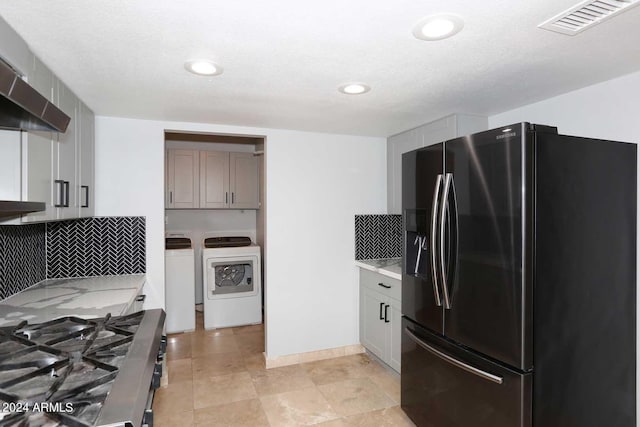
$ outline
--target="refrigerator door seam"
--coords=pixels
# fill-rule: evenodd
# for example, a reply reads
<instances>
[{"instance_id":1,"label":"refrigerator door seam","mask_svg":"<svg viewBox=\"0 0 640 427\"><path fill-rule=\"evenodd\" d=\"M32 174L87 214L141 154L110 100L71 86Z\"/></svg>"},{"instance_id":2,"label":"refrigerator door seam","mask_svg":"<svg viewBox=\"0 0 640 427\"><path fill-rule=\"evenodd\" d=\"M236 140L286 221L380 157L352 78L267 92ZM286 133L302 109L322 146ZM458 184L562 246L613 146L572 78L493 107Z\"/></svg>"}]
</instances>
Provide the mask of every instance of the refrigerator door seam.
<instances>
[{"instance_id":1,"label":"refrigerator door seam","mask_svg":"<svg viewBox=\"0 0 640 427\"><path fill-rule=\"evenodd\" d=\"M469 365L446 354L425 343L407 327L405 327L405 331L409 337L417 343L421 347L447 362L453 365L477 376L500 385L503 385L503 378L492 374Z\"/></svg>"}]
</instances>

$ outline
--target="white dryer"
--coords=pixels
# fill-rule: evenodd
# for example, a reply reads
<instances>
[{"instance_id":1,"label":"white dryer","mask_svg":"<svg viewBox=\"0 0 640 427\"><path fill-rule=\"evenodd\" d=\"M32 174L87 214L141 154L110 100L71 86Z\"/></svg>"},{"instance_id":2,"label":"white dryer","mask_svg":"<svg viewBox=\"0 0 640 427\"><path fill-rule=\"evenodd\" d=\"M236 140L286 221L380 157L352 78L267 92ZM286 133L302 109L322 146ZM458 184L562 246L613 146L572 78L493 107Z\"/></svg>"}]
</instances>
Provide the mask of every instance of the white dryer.
<instances>
[{"instance_id":1,"label":"white dryer","mask_svg":"<svg viewBox=\"0 0 640 427\"><path fill-rule=\"evenodd\" d=\"M262 323L262 307L261 264L260 247L252 243L248 237L215 237L204 240L203 255L204 328L208 329L228 327Z\"/></svg>"}]
</instances>

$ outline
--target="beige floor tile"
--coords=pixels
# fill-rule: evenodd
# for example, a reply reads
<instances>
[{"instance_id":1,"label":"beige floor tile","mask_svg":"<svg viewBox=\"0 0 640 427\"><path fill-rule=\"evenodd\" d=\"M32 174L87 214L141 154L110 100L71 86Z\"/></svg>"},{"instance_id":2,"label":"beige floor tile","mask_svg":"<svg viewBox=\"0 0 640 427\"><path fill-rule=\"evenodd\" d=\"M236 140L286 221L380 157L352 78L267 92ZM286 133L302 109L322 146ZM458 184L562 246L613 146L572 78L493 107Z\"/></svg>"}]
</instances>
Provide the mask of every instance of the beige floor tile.
<instances>
[{"instance_id":1,"label":"beige floor tile","mask_svg":"<svg viewBox=\"0 0 640 427\"><path fill-rule=\"evenodd\" d=\"M245 355L257 354L265 352L264 337L264 332L253 332L249 333L239 334L234 336L240 351L242 353Z\"/></svg>"},{"instance_id":2,"label":"beige floor tile","mask_svg":"<svg viewBox=\"0 0 640 427\"><path fill-rule=\"evenodd\" d=\"M183 412L163 413L161 416L154 414L154 427L174 427L178 426L185 427L190 427L194 425L194 411L186 411L188 412Z\"/></svg>"},{"instance_id":3,"label":"beige floor tile","mask_svg":"<svg viewBox=\"0 0 640 427\"><path fill-rule=\"evenodd\" d=\"M192 368L192 358L186 359L180 359L171 361L167 361L167 367L169 378L169 384L184 381L192 381L193 377Z\"/></svg>"},{"instance_id":4,"label":"beige floor tile","mask_svg":"<svg viewBox=\"0 0 640 427\"><path fill-rule=\"evenodd\" d=\"M194 408L196 409L244 400L256 398L257 394L251 378L248 372L241 372L228 375L217 376L200 379L195 379L193 383Z\"/></svg>"},{"instance_id":5,"label":"beige floor tile","mask_svg":"<svg viewBox=\"0 0 640 427\"><path fill-rule=\"evenodd\" d=\"M338 418L337 414L331 407L323 395L317 388L313 387L306 389L272 395L263 396L259 397L271 426L286 427L295 427L305 425L312 425Z\"/></svg>"},{"instance_id":6,"label":"beige floor tile","mask_svg":"<svg viewBox=\"0 0 640 427\"><path fill-rule=\"evenodd\" d=\"M186 333L184 334L173 334L168 336L167 341L167 360L176 360L180 359L189 358L192 356L191 351L191 334Z\"/></svg>"},{"instance_id":7,"label":"beige floor tile","mask_svg":"<svg viewBox=\"0 0 640 427\"><path fill-rule=\"evenodd\" d=\"M249 325L231 328L232 329L234 334L239 335L237 334L255 333L260 332L264 333L264 324L259 324L257 325Z\"/></svg>"},{"instance_id":8,"label":"beige floor tile","mask_svg":"<svg viewBox=\"0 0 640 427\"><path fill-rule=\"evenodd\" d=\"M251 399L215 406L195 410L195 426L211 426L256 427L270 427L267 418L262 408L261 402L257 399Z\"/></svg>"},{"instance_id":9,"label":"beige floor tile","mask_svg":"<svg viewBox=\"0 0 640 427\"><path fill-rule=\"evenodd\" d=\"M305 370L298 365L289 366L258 371L252 371L251 374L257 392L260 396L264 395L275 394L312 387L315 385L308 376Z\"/></svg>"},{"instance_id":10,"label":"beige floor tile","mask_svg":"<svg viewBox=\"0 0 640 427\"><path fill-rule=\"evenodd\" d=\"M236 342L236 337L232 335L215 336L207 335L205 334L203 337L194 339L191 346L192 357L200 357L206 355L225 353L231 353L238 352L239 348Z\"/></svg>"},{"instance_id":11,"label":"beige floor tile","mask_svg":"<svg viewBox=\"0 0 640 427\"><path fill-rule=\"evenodd\" d=\"M244 360L246 368L249 372L258 371L262 371L266 369L265 363L265 359L264 354L260 353L258 354L254 354L244 357Z\"/></svg>"},{"instance_id":12,"label":"beige floor tile","mask_svg":"<svg viewBox=\"0 0 640 427\"><path fill-rule=\"evenodd\" d=\"M415 427L415 425L402 410L398 405L393 407L351 416L346 418L349 427Z\"/></svg>"},{"instance_id":13,"label":"beige floor tile","mask_svg":"<svg viewBox=\"0 0 640 427\"><path fill-rule=\"evenodd\" d=\"M200 329L197 329L194 334L195 335L199 335L199 339L201 337L225 336L234 335L233 329L231 328L226 328L210 329L206 330L204 328Z\"/></svg>"},{"instance_id":14,"label":"beige floor tile","mask_svg":"<svg viewBox=\"0 0 640 427\"><path fill-rule=\"evenodd\" d=\"M344 418L340 418L338 419L337 419L321 423L316 425L318 427L351 427Z\"/></svg>"},{"instance_id":15,"label":"beige floor tile","mask_svg":"<svg viewBox=\"0 0 640 427\"><path fill-rule=\"evenodd\" d=\"M400 404L401 385L400 381L400 377L398 373L386 371L377 374L371 375L369 378L379 387L392 399L397 403L395 404Z\"/></svg>"},{"instance_id":16,"label":"beige floor tile","mask_svg":"<svg viewBox=\"0 0 640 427\"><path fill-rule=\"evenodd\" d=\"M153 407L154 415L162 418L170 416L175 413L193 411L193 383L190 381L183 382L178 382L174 384L170 384L166 387L162 387L156 390L154 398Z\"/></svg>"},{"instance_id":17,"label":"beige floor tile","mask_svg":"<svg viewBox=\"0 0 640 427\"><path fill-rule=\"evenodd\" d=\"M388 396L374 383L368 378L361 378L318 386L319 389L333 408L339 415L344 416L367 412L396 405L396 403Z\"/></svg>"},{"instance_id":18,"label":"beige floor tile","mask_svg":"<svg viewBox=\"0 0 640 427\"><path fill-rule=\"evenodd\" d=\"M192 359L193 378L198 379L203 377L223 375L246 371L243 354L237 353L225 353L209 355Z\"/></svg>"},{"instance_id":19,"label":"beige floor tile","mask_svg":"<svg viewBox=\"0 0 640 427\"><path fill-rule=\"evenodd\" d=\"M363 378L383 372L385 369L377 362L371 359L365 354L358 354L331 359L323 360L301 364L307 372L314 383L318 385L322 385L352 379Z\"/></svg>"}]
</instances>

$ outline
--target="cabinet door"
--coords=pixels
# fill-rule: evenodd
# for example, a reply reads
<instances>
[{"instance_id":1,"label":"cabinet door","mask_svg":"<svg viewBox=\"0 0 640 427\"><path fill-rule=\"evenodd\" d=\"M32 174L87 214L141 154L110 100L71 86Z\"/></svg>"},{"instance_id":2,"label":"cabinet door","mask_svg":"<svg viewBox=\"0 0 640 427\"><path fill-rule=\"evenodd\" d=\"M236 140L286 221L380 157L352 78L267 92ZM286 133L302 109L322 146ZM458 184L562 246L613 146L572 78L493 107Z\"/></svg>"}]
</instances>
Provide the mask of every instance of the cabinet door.
<instances>
[{"instance_id":1,"label":"cabinet door","mask_svg":"<svg viewBox=\"0 0 640 427\"><path fill-rule=\"evenodd\" d=\"M398 372L400 372L401 366L401 349L402 327L402 322L401 303L398 301L393 299L389 299L388 318L390 320L389 329L389 358L387 362L392 368Z\"/></svg>"},{"instance_id":2,"label":"cabinet door","mask_svg":"<svg viewBox=\"0 0 640 427\"><path fill-rule=\"evenodd\" d=\"M199 193L198 182L199 166L198 151L192 150L173 150L168 150L167 163L168 168L167 175L167 208L184 209L199 207Z\"/></svg>"},{"instance_id":3,"label":"cabinet door","mask_svg":"<svg viewBox=\"0 0 640 427\"><path fill-rule=\"evenodd\" d=\"M31 213L22 216L22 222L26 223L31 222L38 222L56 219L57 210L54 206L53 165L53 152L56 147L57 141L57 134L49 132L22 132L22 200L42 202L45 202L46 207L45 211Z\"/></svg>"},{"instance_id":4,"label":"cabinet door","mask_svg":"<svg viewBox=\"0 0 640 427\"><path fill-rule=\"evenodd\" d=\"M386 352L387 344L387 325L384 320L384 313L386 302L386 298L382 295L365 287L360 286L360 340L363 346L381 359L386 360L387 356Z\"/></svg>"},{"instance_id":5,"label":"cabinet door","mask_svg":"<svg viewBox=\"0 0 640 427\"><path fill-rule=\"evenodd\" d=\"M53 198L53 174L54 150L57 144L58 134L51 132L41 132L31 131L22 133L22 200L31 201L45 202L47 210L23 215L22 222L36 222L56 219L56 211ZM33 57L31 70L28 75L28 83L51 102L57 102L57 89L53 74L38 58Z\"/></svg>"},{"instance_id":6,"label":"cabinet door","mask_svg":"<svg viewBox=\"0 0 640 427\"><path fill-rule=\"evenodd\" d=\"M79 152L78 171L79 178L77 191L78 193L79 217L89 217L93 216L95 210L94 205L95 200L94 185L94 153L95 147L94 114L86 105L80 102L79 123L79 141L78 148Z\"/></svg>"},{"instance_id":7,"label":"cabinet door","mask_svg":"<svg viewBox=\"0 0 640 427\"><path fill-rule=\"evenodd\" d=\"M62 219L77 218L78 214L77 183L78 181L76 163L78 128L78 100L74 93L62 82L58 80L58 86L59 108L65 112L72 119L65 133L58 133L57 151L54 148L54 166L53 164L54 176L59 181L63 181L54 185L54 198L58 203L57 219Z\"/></svg>"},{"instance_id":8,"label":"cabinet door","mask_svg":"<svg viewBox=\"0 0 640 427\"><path fill-rule=\"evenodd\" d=\"M225 208L229 207L231 195L229 193L229 153L216 151L200 151L200 208Z\"/></svg>"},{"instance_id":9,"label":"cabinet door","mask_svg":"<svg viewBox=\"0 0 640 427\"><path fill-rule=\"evenodd\" d=\"M231 193L230 200L230 207L237 209L257 209L259 200L258 163L257 158L251 153L235 153L233 151L230 155L230 189Z\"/></svg>"}]
</instances>

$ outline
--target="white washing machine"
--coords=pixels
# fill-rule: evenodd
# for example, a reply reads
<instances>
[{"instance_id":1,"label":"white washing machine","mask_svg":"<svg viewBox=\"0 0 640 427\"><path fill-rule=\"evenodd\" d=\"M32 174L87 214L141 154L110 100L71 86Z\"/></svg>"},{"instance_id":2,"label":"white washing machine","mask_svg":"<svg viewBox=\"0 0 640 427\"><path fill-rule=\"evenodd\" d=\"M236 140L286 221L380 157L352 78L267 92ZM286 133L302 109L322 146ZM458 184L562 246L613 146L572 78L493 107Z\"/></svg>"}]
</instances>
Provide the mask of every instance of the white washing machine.
<instances>
[{"instance_id":1,"label":"white washing machine","mask_svg":"<svg viewBox=\"0 0 640 427\"><path fill-rule=\"evenodd\" d=\"M191 243L191 239L184 237L166 237L165 242L165 296L166 318L166 333L173 333L195 331L195 276L194 253Z\"/></svg>"},{"instance_id":2,"label":"white washing machine","mask_svg":"<svg viewBox=\"0 0 640 427\"><path fill-rule=\"evenodd\" d=\"M262 323L261 288L261 264L260 247L252 243L250 239L245 237L218 237L205 239L203 250L203 282L204 304L204 329L222 328Z\"/></svg>"}]
</instances>

